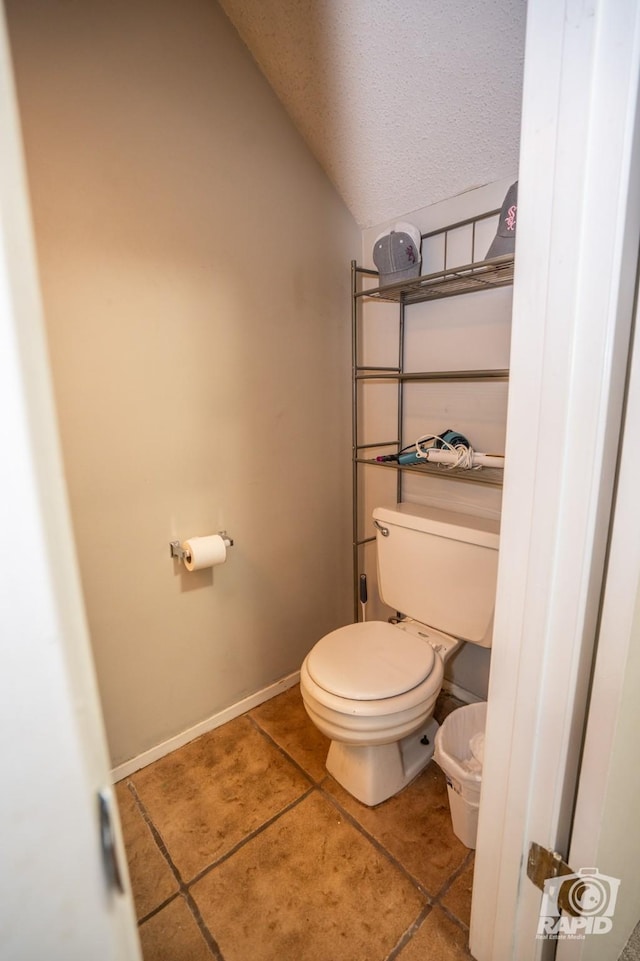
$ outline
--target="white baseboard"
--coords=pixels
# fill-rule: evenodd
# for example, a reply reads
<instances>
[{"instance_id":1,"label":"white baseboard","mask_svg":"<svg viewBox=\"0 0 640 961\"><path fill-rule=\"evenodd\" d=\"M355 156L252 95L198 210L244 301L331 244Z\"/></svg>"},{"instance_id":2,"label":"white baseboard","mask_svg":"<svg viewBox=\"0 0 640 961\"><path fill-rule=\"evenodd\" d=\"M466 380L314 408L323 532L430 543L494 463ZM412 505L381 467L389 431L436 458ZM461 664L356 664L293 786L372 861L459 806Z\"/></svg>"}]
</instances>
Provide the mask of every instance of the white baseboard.
<instances>
[{"instance_id":1,"label":"white baseboard","mask_svg":"<svg viewBox=\"0 0 640 961\"><path fill-rule=\"evenodd\" d=\"M112 778L115 783L129 776L144 767L185 745L196 738L236 718L290 688L299 681L300 671L296 672L257 692L190 728L135 757L115 767L112 771Z\"/></svg>"},{"instance_id":2,"label":"white baseboard","mask_svg":"<svg viewBox=\"0 0 640 961\"><path fill-rule=\"evenodd\" d=\"M295 685L299 680L301 672L297 671L253 694L220 712L206 719L139 755L115 767L111 772L113 784L121 780L183 746L200 736L236 718ZM442 686L444 690L465 703L475 703L484 700L445 678Z\"/></svg>"},{"instance_id":3,"label":"white baseboard","mask_svg":"<svg viewBox=\"0 0 640 961\"><path fill-rule=\"evenodd\" d=\"M453 696L468 704L473 703L480 703L487 699L478 696L470 692L445 678L442 685L442 689Z\"/></svg>"}]
</instances>

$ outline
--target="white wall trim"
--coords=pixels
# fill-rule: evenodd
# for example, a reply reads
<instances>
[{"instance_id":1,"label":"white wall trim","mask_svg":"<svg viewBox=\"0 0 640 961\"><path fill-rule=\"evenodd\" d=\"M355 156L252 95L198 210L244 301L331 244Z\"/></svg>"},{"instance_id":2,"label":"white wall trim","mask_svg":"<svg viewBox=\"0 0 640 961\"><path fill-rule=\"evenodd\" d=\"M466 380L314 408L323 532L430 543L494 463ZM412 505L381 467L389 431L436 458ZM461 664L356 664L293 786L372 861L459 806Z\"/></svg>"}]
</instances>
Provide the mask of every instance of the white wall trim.
<instances>
[{"instance_id":1,"label":"white wall trim","mask_svg":"<svg viewBox=\"0 0 640 961\"><path fill-rule=\"evenodd\" d=\"M444 678L442 685L442 690L467 704L476 703L481 703L485 701L485 699L478 696L455 683Z\"/></svg>"},{"instance_id":2,"label":"white wall trim","mask_svg":"<svg viewBox=\"0 0 640 961\"><path fill-rule=\"evenodd\" d=\"M469 948L478 961L538 959L555 945L535 938L541 895L525 876L528 842L533 840L566 854L584 719L588 678L596 628L619 434L638 241L629 206L630 186L637 175L631 162L639 70L640 12L637 5L600 0L585 5L577 0L530 0L528 11L510 390L500 560Z\"/></svg>"},{"instance_id":3,"label":"white wall trim","mask_svg":"<svg viewBox=\"0 0 640 961\"><path fill-rule=\"evenodd\" d=\"M115 767L112 771L113 783L120 781L157 760L187 744L198 737L238 717L290 688L299 682L301 672L297 671L289 675L234 704L133 758Z\"/></svg>"}]
</instances>

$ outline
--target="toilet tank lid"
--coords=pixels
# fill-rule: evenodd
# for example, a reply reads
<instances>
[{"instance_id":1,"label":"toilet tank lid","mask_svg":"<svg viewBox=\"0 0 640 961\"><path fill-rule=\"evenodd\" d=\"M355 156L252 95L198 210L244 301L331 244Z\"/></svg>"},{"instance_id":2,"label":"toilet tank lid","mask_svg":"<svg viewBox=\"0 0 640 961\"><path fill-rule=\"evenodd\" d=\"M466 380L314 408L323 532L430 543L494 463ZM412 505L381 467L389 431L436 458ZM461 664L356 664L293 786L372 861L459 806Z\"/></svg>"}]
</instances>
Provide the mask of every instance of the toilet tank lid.
<instances>
[{"instance_id":1,"label":"toilet tank lid","mask_svg":"<svg viewBox=\"0 0 640 961\"><path fill-rule=\"evenodd\" d=\"M491 548L498 550L500 525L497 519L478 516L416 503L404 502L387 507L376 507L373 512L373 518L382 524L405 528Z\"/></svg>"}]
</instances>

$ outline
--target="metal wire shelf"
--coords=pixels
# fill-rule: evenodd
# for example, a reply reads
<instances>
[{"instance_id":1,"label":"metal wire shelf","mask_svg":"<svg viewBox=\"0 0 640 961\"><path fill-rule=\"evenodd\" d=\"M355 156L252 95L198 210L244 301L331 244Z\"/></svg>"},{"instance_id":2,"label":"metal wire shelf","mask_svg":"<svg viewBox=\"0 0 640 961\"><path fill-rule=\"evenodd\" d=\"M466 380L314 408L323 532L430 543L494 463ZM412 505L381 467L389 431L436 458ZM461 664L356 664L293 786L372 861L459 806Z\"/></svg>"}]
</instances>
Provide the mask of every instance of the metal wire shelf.
<instances>
[{"instance_id":1,"label":"metal wire shelf","mask_svg":"<svg viewBox=\"0 0 640 961\"><path fill-rule=\"evenodd\" d=\"M503 481L503 470L491 467L483 467L471 470L467 470L458 468L448 469L429 464L419 465L402 465L392 462L381 462L374 459L356 457L355 462L359 464L406 472L426 476L437 476L441 478L486 485L496 487L502 487Z\"/></svg>"},{"instance_id":2,"label":"metal wire shelf","mask_svg":"<svg viewBox=\"0 0 640 961\"><path fill-rule=\"evenodd\" d=\"M385 286L359 291L354 295L358 298L369 298L396 303L413 304L485 290L495 289L513 284L514 268L514 259L512 254L489 260L448 269Z\"/></svg>"},{"instance_id":3,"label":"metal wire shelf","mask_svg":"<svg viewBox=\"0 0 640 961\"><path fill-rule=\"evenodd\" d=\"M353 502L353 579L354 621L359 618L359 577L361 548L375 539L360 536L360 511L359 470L372 466L395 470L397 475L396 496L399 503L403 498L403 477L410 474L500 488L503 482L503 469L482 466L478 469L446 468L432 463L415 465L380 461L364 456L376 448L401 448L404 434L404 386L412 382L465 381L508 381L509 373L507 369L407 371L405 365L405 306L510 286L514 278L514 256L509 255L478 261L476 255L481 243L486 251L487 232L494 229L490 219L498 217L498 209L421 234L422 241L428 241L430 264L442 264L441 270L392 284L379 286L379 271L352 263L351 333L352 337L352 422L353 456L352 486ZM368 300L398 304L398 362L387 366L368 366L359 362L362 332L359 319ZM359 396L366 381L396 381L397 387L397 434L395 440L377 444L359 442ZM449 260L459 256L463 237L471 241L461 256L471 261L463 266L448 267Z\"/></svg>"},{"instance_id":4,"label":"metal wire shelf","mask_svg":"<svg viewBox=\"0 0 640 961\"><path fill-rule=\"evenodd\" d=\"M367 380L392 380L402 382L443 382L466 381L509 380L509 369L497 369L407 372L398 369L359 367L355 370L354 377L356 381Z\"/></svg>"}]
</instances>

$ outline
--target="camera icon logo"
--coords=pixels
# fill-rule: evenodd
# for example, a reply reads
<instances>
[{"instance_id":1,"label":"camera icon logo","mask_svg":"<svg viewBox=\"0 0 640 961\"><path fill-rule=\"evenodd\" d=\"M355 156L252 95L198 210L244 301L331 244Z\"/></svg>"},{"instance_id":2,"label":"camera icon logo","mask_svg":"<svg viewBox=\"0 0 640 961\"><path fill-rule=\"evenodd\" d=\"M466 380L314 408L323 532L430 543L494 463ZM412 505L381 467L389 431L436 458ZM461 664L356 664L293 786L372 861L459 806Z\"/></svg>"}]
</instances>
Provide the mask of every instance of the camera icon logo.
<instances>
[{"instance_id":1,"label":"camera icon logo","mask_svg":"<svg viewBox=\"0 0 640 961\"><path fill-rule=\"evenodd\" d=\"M595 868L583 868L577 872L548 879L544 882L544 892L541 907L537 936L556 939L582 939L588 934L601 934L611 931L620 880L602 874Z\"/></svg>"}]
</instances>

